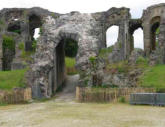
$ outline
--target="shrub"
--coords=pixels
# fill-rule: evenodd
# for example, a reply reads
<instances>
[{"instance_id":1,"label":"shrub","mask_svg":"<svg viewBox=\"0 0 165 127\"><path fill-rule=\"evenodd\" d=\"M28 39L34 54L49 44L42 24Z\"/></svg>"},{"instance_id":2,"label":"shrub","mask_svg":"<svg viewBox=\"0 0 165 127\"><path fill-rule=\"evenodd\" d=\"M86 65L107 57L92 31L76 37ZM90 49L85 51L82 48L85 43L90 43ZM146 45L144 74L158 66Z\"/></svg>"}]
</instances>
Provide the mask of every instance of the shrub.
<instances>
[{"instance_id":1,"label":"shrub","mask_svg":"<svg viewBox=\"0 0 165 127\"><path fill-rule=\"evenodd\" d=\"M27 62L28 61L32 61L31 55L35 53L31 51L27 51L23 50L21 55L22 59L26 61Z\"/></svg>"},{"instance_id":2,"label":"shrub","mask_svg":"<svg viewBox=\"0 0 165 127\"><path fill-rule=\"evenodd\" d=\"M1 19L0 21L0 25L4 25L4 23Z\"/></svg>"},{"instance_id":3,"label":"shrub","mask_svg":"<svg viewBox=\"0 0 165 127\"><path fill-rule=\"evenodd\" d=\"M20 42L18 46L19 49L23 51L24 49L24 42Z\"/></svg>"},{"instance_id":4,"label":"shrub","mask_svg":"<svg viewBox=\"0 0 165 127\"><path fill-rule=\"evenodd\" d=\"M89 59L89 60L91 64L95 64L96 63L96 59L98 59L94 56L91 56Z\"/></svg>"},{"instance_id":5,"label":"shrub","mask_svg":"<svg viewBox=\"0 0 165 127\"><path fill-rule=\"evenodd\" d=\"M10 31L16 33L21 34L21 30L18 29Z\"/></svg>"},{"instance_id":6,"label":"shrub","mask_svg":"<svg viewBox=\"0 0 165 127\"><path fill-rule=\"evenodd\" d=\"M125 103L126 101L125 97L124 96L120 96L122 97L119 97L118 101L121 103Z\"/></svg>"},{"instance_id":7,"label":"shrub","mask_svg":"<svg viewBox=\"0 0 165 127\"><path fill-rule=\"evenodd\" d=\"M33 40L32 45L33 51L35 51L37 46L37 40Z\"/></svg>"},{"instance_id":8,"label":"shrub","mask_svg":"<svg viewBox=\"0 0 165 127\"><path fill-rule=\"evenodd\" d=\"M145 58L141 56L139 57L138 58L136 62L136 64L141 64L148 65L148 60Z\"/></svg>"},{"instance_id":9,"label":"shrub","mask_svg":"<svg viewBox=\"0 0 165 127\"><path fill-rule=\"evenodd\" d=\"M3 35L3 45L2 43L4 51L6 49L8 49L12 51L15 51L15 42L13 38L9 36L5 35Z\"/></svg>"},{"instance_id":10,"label":"shrub","mask_svg":"<svg viewBox=\"0 0 165 127\"><path fill-rule=\"evenodd\" d=\"M123 73L128 72L129 68L128 61L122 61L120 62L106 65L108 66L106 67L110 70L117 70L119 72Z\"/></svg>"},{"instance_id":11,"label":"shrub","mask_svg":"<svg viewBox=\"0 0 165 127\"><path fill-rule=\"evenodd\" d=\"M69 68L74 67L75 67L76 62L75 59L76 58L66 57L65 56L65 61L66 67L71 67Z\"/></svg>"},{"instance_id":12,"label":"shrub","mask_svg":"<svg viewBox=\"0 0 165 127\"><path fill-rule=\"evenodd\" d=\"M114 47L115 46L111 46L107 48L102 48L99 53L99 57L106 57L106 55L112 52Z\"/></svg>"},{"instance_id":13,"label":"shrub","mask_svg":"<svg viewBox=\"0 0 165 127\"><path fill-rule=\"evenodd\" d=\"M43 28L41 27L40 26L40 30L39 34L42 35L43 33Z\"/></svg>"},{"instance_id":14,"label":"shrub","mask_svg":"<svg viewBox=\"0 0 165 127\"><path fill-rule=\"evenodd\" d=\"M75 70L75 65L76 63L75 58L67 57L65 57L65 63L68 76L69 75L73 75L78 73L76 69Z\"/></svg>"}]
</instances>

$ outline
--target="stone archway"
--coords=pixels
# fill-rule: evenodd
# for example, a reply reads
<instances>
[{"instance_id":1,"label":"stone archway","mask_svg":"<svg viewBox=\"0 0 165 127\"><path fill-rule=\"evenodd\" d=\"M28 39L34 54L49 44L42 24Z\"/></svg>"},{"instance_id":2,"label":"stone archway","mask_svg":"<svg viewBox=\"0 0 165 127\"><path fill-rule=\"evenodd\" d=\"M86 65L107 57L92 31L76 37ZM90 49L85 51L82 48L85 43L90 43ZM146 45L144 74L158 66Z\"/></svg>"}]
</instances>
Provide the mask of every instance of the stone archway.
<instances>
[{"instance_id":1,"label":"stone archway","mask_svg":"<svg viewBox=\"0 0 165 127\"><path fill-rule=\"evenodd\" d=\"M20 21L15 21L8 24L8 26L7 31L12 32L19 34L21 34L21 28Z\"/></svg>"},{"instance_id":2,"label":"stone archway","mask_svg":"<svg viewBox=\"0 0 165 127\"><path fill-rule=\"evenodd\" d=\"M156 42L157 43L156 41L158 41L158 37L156 33L158 28L159 28L160 24L160 22L161 18L158 16L156 17L155 17L151 20L150 25L150 38L151 36L150 41L150 52L151 52L156 49L156 44L157 46Z\"/></svg>"},{"instance_id":3,"label":"stone archway","mask_svg":"<svg viewBox=\"0 0 165 127\"><path fill-rule=\"evenodd\" d=\"M41 17L35 14L31 14L33 15L30 15L28 21L29 19L29 41L26 42L25 47L26 52L27 51L31 51L33 49L32 46L33 41L35 40L33 36L34 36L35 30L36 28L40 28L42 26L42 22Z\"/></svg>"},{"instance_id":4,"label":"stone archway","mask_svg":"<svg viewBox=\"0 0 165 127\"><path fill-rule=\"evenodd\" d=\"M140 19L131 19L129 23L129 36L128 34L129 43L128 48L129 46L128 50L129 48L129 54L131 54L131 53L134 49L134 36L133 36L135 31L140 28L143 30L142 24L142 20Z\"/></svg>"},{"instance_id":5,"label":"stone archway","mask_svg":"<svg viewBox=\"0 0 165 127\"><path fill-rule=\"evenodd\" d=\"M48 90L50 95L51 95L56 92L56 90L64 85L66 79L67 73L66 75L65 59L65 46L67 42L67 39L72 40L78 43L78 35L73 33L60 33L60 34L57 38L59 39L55 39L56 41L56 45L54 49L54 63L53 67L50 72L49 75L49 90ZM77 57L78 55L78 51L76 56Z\"/></svg>"},{"instance_id":6,"label":"stone archway","mask_svg":"<svg viewBox=\"0 0 165 127\"><path fill-rule=\"evenodd\" d=\"M119 26L115 25L112 25L114 26L110 26L107 30L106 35L106 47L109 47L113 45L118 42Z\"/></svg>"}]
</instances>

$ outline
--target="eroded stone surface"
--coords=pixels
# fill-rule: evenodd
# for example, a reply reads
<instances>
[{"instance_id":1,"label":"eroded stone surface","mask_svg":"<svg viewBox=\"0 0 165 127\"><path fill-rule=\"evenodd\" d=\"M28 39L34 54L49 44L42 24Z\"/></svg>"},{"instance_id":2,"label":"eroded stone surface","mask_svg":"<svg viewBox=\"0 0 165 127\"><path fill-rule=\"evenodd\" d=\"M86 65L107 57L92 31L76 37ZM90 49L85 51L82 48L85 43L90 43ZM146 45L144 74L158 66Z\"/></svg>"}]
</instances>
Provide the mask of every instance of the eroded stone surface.
<instances>
[{"instance_id":1,"label":"eroded stone surface","mask_svg":"<svg viewBox=\"0 0 165 127\"><path fill-rule=\"evenodd\" d=\"M42 97L50 97L55 92L58 87L62 85L65 79L64 52L64 48L65 44L62 40L69 38L77 41L78 45L78 52L76 58L76 65L77 69L81 71L80 79L84 80L87 76L90 71L89 57L93 56L97 56L100 49L102 48L106 48L106 33L107 29L113 25L119 26L119 34L117 42L114 46L114 48L112 52L108 54L108 62L112 63L130 59L130 61L135 62L137 58L136 56L131 58L131 55L134 48L134 44L133 35L134 31L139 28L143 28L144 34L144 55L150 58L151 64L160 63L165 63L165 48L164 44L165 38L165 4L158 4L150 7L144 10L142 18L138 19L132 19L128 8L112 8L107 11L89 14L83 14L79 12L73 12L65 14L52 13L46 10L40 8L22 9L12 8L14 9L4 9L0 11L1 20L0 29L1 27L0 38L0 57L3 58L2 49L2 37L4 34L12 36L16 42L16 51L13 59L11 65L12 69L16 69L23 68L22 63L24 62L21 58L21 52L19 48L20 42L24 42L25 50L29 51L32 47L32 36L34 32L34 28L38 27L42 27L42 34L39 40L38 40L36 52L33 57L33 61L29 62L30 66L30 69L27 75L27 81L28 85L32 87L33 93L33 97L39 98ZM127 83L121 78L125 78L125 75L119 74L120 75L106 77L103 81L107 81L111 83L122 85ZM156 46L154 35L155 29L160 26L159 40L159 44ZM103 66L97 72L98 76L103 74ZM21 30L17 33L12 32L13 28L17 28ZM128 75L130 79L134 72L130 72L132 74ZM0 67L3 62L0 58ZM104 65L104 61L102 64Z\"/></svg>"}]
</instances>

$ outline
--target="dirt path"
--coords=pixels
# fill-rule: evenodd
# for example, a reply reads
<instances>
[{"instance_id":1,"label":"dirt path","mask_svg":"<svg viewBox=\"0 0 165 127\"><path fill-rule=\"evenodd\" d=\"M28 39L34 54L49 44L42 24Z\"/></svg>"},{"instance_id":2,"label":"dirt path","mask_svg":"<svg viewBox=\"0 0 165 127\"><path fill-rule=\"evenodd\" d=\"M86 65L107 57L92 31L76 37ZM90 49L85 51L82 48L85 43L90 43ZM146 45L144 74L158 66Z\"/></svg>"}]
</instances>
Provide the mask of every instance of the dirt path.
<instances>
[{"instance_id":1,"label":"dirt path","mask_svg":"<svg viewBox=\"0 0 165 127\"><path fill-rule=\"evenodd\" d=\"M56 101L67 102L71 102L75 100L76 85L77 86L78 85L79 75L77 74L78 75L68 76L67 78L65 86L63 89L63 91L57 94L56 97Z\"/></svg>"}]
</instances>

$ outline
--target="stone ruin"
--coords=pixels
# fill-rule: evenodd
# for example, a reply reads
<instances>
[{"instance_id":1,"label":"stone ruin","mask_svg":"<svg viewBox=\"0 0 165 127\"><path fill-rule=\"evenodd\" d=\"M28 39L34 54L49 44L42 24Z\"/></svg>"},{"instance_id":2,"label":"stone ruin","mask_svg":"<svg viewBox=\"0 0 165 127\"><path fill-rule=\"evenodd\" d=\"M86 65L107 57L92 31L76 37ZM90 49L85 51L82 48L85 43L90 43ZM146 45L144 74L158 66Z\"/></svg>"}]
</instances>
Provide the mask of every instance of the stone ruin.
<instances>
[{"instance_id":1,"label":"stone ruin","mask_svg":"<svg viewBox=\"0 0 165 127\"><path fill-rule=\"evenodd\" d=\"M36 51L33 57L33 61L28 63L30 67L26 77L28 86L32 87L33 98L51 97L58 87L62 85L65 80L66 76L65 71L65 59L64 61L65 54L64 50L66 39L70 39L75 40L78 44L78 52L76 58L76 68L80 71L85 73L89 66L89 58L92 56L97 56L101 48L106 48L106 33L107 29L113 25L119 26L119 31L118 40L112 52L109 57L109 61L113 63L116 62L128 59L134 49L134 45L133 34L136 29L142 28L144 33L144 53L146 57L153 59L154 55L154 61L158 63L165 63L165 4L159 4L149 7L143 11L142 17L138 19L131 19L130 8L112 8L107 11L103 12L93 13L89 14L77 12L72 12L65 14L61 14L50 12L47 10L40 8L34 8L26 9L22 8L2 9L0 12L0 53L1 57L0 62L0 70L8 70L21 69L25 67L24 62L20 56L22 51L20 51L19 47L19 43L23 42L26 51L31 51L34 32L35 28L42 27L42 33L37 43ZM3 53L3 48L2 44L3 40L3 35L8 35L13 37L16 43L15 46L15 50L14 54ZM155 32L158 27L160 27L159 39L159 43L160 44L156 45L156 37ZM8 58L8 62L5 62L4 58Z\"/></svg>"}]
</instances>

